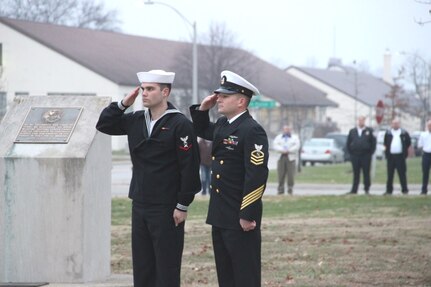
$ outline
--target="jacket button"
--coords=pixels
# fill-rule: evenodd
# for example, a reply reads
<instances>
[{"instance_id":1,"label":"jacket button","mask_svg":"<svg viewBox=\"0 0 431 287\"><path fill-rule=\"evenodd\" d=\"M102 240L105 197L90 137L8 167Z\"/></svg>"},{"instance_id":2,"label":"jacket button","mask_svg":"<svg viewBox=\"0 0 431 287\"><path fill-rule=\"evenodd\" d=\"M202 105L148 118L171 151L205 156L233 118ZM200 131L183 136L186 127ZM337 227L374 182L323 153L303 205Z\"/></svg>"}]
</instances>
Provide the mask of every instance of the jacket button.
<instances>
[{"instance_id":1,"label":"jacket button","mask_svg":"<svg viewBox=\"0 0 431 287\"><path fill-rule=\"evenodd\" d=\"M210 185L210 189L212 189L212 185Z\"/></svg>"},{"instance_id":2,"label":"jacket button","mask_svg":"<svg viewBox=\"0 0 431 287\"><path fill-rule=\"evenodd\" d=\"M220 179L220 175L218 173L216 176L217 179Z\"/></svg>"},{"instance_id":3,"label":"jacket button","mask_svg":"<svg viewBox=\"0 0 431 287\"><path fill-rule=\"evenodd\" d=\"M216 189L216 192L219 193L220 192L219 189Z\"/></svg>"},{"instance_id":4,"label":"jacket button","mask_svg":"<svg viewBox=\"0 0 431 287\"><path fill-rule=\"evenodd\" d=\"M215 160L215 156L212 156L212 160Z\"/></svg>"},{"instance_id":5,"label":"jacket button","mask_svg":"<svg viewBox=\"0 0 431 287\"><path fill-rule=\"evenodd\" d=\"M213 174L213 171L211 169L210 174Z\"/></svg>"},{"instance_id":6,"label":"jacket button","mask_svg":"<svg viewBox=\"0 0 431 287\"><path fill-rule=\"evenodd\" d=\"M223 165L224 163L223 159L222 161L221 159L220 164Z\"/></svg>"}]
</instances>

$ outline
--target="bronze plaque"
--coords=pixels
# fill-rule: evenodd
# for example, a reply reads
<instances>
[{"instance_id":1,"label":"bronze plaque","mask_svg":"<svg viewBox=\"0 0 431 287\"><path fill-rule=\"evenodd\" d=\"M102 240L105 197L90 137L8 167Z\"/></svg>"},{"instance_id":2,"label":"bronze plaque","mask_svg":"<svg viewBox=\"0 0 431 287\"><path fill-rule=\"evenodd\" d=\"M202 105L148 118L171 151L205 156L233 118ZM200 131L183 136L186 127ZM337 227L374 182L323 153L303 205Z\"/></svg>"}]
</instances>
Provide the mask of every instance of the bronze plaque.
<instances>
[{"instance_id":1,"label":"bronze plaque","mask_svg":"<svg viewBox=\"0 0 431 287\"><path fill-rule=\"evenodd\" d=\"M81 107L31 107L15 140L15 143L68 143L83 108Z\"/></svg>"}]
</instances>

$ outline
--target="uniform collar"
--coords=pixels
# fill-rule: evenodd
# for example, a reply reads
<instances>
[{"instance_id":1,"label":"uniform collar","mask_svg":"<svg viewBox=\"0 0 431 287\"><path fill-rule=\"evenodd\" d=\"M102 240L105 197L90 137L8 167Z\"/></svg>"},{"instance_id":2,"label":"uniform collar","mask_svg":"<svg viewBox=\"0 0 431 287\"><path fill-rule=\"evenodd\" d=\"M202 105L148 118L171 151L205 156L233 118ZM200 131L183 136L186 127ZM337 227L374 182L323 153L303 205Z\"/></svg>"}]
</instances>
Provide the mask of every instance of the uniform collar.
<instances>
[{"instance_id":1,"label":"uniform collar","mask_svg":"<svg viewBox=\"0 0 431 287\"><path fill-rule=\"evenodd\" d=\"M151 127L151 114L150 110L144 114L145 118L145 119L147 131L148 136L150 136L152 132ZM168 108L156 122L160 120L165 116L168 114L177 113L182 113L177 109L169 102L168 103Z\"/></svg>"},{"instance_id":2,"label":"uniform collar","mask_svg":"<svg viewBox=\"0 0 431 287\"><path fill-rule=\"evenodd\" d=\"M229 124L231 124L242 115L248 111L246 110L242 112L243 113L238 114L229 120L228 119Z\"/></svg>"}]
</instances>

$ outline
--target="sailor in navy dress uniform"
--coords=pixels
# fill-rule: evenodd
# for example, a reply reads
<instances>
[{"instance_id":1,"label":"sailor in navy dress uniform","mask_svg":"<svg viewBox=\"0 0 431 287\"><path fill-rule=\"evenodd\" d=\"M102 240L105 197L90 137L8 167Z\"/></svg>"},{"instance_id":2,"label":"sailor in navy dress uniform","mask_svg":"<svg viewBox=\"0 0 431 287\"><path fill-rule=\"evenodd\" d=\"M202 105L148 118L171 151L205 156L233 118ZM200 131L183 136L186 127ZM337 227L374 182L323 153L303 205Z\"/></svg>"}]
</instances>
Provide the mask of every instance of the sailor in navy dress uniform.
<instances>
[{"instance_id":1,"label":"sailor in navy dress uniform","mask_svg":"<svg viewBox=\"0 0 431 287\"><path fill-rule=\"evenodd\" d=\"M250 115L247 108L252 96L259 93L258 89L242 77L230 71L222 71L221 76L221 86L211 95L205 98L200 105L195 105L190 107L194 127L198 136L213 141L212 154L212 161L211 194L207 219L207 223L212 225L212 236L219 287L246 287L261 286L261 234L260 229L262 213L262 196L266 187L268 172L268 139L264 130ZM209 109L214 107L217 102L219 114L225 115L212 124L209 119Z\"/></svg>"},{"instance_id":2,"label":"sailor in navy dress uniform","mask_svg":"<svg viewBox=\"0 0 431 287\"><path fill-rule=\"evenodd\" d=\"M192 123L170 103L168 99L175 74L159 70L137 73L141 86L136 88L121 101L112 103L102 111L96 127L99 131L111 135L127 135L133 170L129 192L129 196L132 200L132 251L134 286L139 287L158 286L162 287L180 286L180 276L181 262L184 240L184 222L187 216L187 208L194 199L194 195L200 191L200 184L199 169L200 165L198 145ZM126 108L132 105L139 94L141 88L143 105L149 109L131 113L125 113Z\"/></svg>"}]
</instances>

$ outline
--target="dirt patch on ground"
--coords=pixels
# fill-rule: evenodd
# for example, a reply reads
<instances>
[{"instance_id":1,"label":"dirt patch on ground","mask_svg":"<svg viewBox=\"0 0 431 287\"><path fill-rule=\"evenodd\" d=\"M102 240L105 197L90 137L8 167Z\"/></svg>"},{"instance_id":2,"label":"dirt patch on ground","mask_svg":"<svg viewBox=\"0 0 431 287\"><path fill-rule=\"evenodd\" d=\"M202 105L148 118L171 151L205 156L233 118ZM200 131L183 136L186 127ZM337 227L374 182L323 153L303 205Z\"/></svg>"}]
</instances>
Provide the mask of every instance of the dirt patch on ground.
<instances>
[{"instance_id":1,"label":"dirt patch on ground","mask_svg":"<svg viewBox=\"0 0 431 287\"><path fill-rule=\"evenodd\" d=\"M341 219L337 218L283 219L265 219L262 229L262 286L431 286L431 218L405 217L395 218L359 218ZM182 287L207 286L218 286L216 276L211 239L211 228L201 220L189 220L186 226L186 236L182 270ZM112 226L112 265L113 273L131 273L130 238L130 226Z\"/></svg>"}]
</instances>

